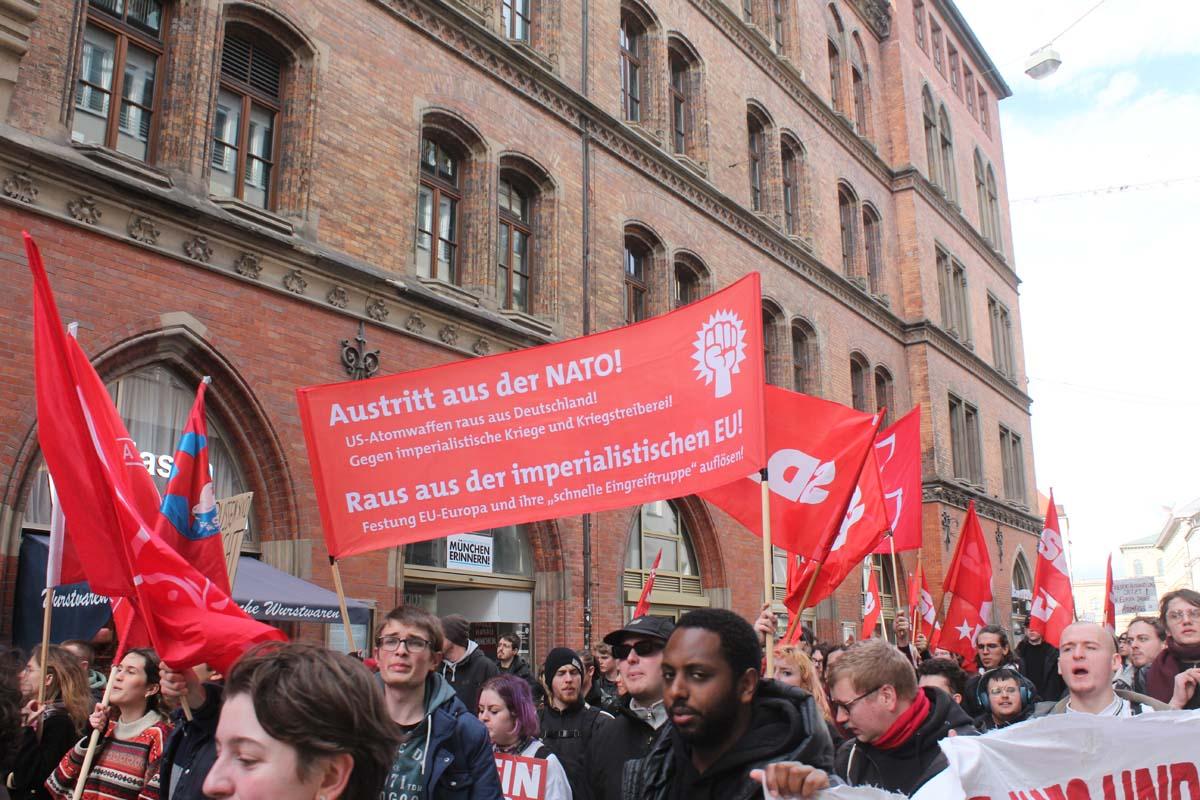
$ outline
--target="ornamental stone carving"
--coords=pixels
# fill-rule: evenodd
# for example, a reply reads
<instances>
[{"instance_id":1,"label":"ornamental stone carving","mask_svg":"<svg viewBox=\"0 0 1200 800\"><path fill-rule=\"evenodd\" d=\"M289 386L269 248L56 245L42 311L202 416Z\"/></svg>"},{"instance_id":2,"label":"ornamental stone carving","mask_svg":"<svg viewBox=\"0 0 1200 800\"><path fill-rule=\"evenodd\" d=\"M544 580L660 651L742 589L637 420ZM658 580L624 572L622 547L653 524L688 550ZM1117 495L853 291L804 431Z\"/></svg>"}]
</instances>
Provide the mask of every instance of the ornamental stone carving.
<instances>
[{"instance_id":1,"label":"ornamental stone carving","mask_svg":"<svg viewBox=\"0 0 1200 800\"><path fill-rule=\"evenodd\" d=\"M472 351L479 356L485 356L489 354L490 350L490 346L487 340L486 340L481 337L477 339L472 347Z\"/></svg>"},{"instance_id":2,"label":"ornamental stone carving","mask_svg":"<svg viewBox=\"0 0 1200 800\"><path fill-rule=\"evenodd\" d=\"M348 294L345 288L341 286L334 286L329 291L326 297L327 301L336 308L343 309L347 307L348 303Z\"/></svg>"},{"instance_id":3,"label":"ornamental stone carving","mask_svg":"<svg viewBox=\"0 0 1200 800\"><path fill-rule=\"evenodd\" d=\"M67 207L68 212L74 219L89 225L94 225L98 222L102 215L101 209L97 206L95 198L90 195L86 195L68 202Z\"/></svg>"},{"instance_id":4,"label":"ornamental stone carving","mask_svg":"<svg viewBox=\"0 0 1200 800\"><path fill-rule=\"evenodd\" d=\"M438 335L440 340L444 343L452 346L457 343L458 333L457 327L451 324L448 324L441 328Z\"/></svg>"},{"instance_id":5,"label":"ornamental stone carving","mask_svg":"<svg viewBox=\"0 0 1200 800\"><path fill-rule=\"evenodd\" d=\"M293 269L284 276L283 281L283 285L288 291L302 296L306 291L308 285L306 280L299 269Z\"/></svg>"},{"instance_id":6,"label":"ornamental stone carving","mask_svg":"<svg viewBox=\"0 0 1200 800\"><path fill-rule=\"evenodd\" d=\"M188 257L196 261L203 263L209 263L212 257L213 251L205 236L198 235L187 241L183 245L183 250Z\"/></svg>"},{"instance_id":7,"label":"ornamental stone carving","mask_svg":"<svg viewBox=\"0 0 1200 800\"><path fill-rule=\"evenodd\" d=\"M39 191L31 176L24 172L18 172L5 179L3 183L3 193L8 197L24 203L31 204L36 200Z\"/></svg>"},{"instance_id":8,"label":"ornamental stone carving","mask_svg":"<svg viewBox=\"0 0 1200 800\"><path fill-rule=\"evenodd\" d=\"M257 280L260 276L262 268L261 261L258 255L248 252L242 252L234 262L234 269L239 274L250 279Z\"/></svg>"},{"instance_id":9,"label":"ornamental stone carving","mask_svg":"<svg viewBox=\"0 0 1200 800\"><path fill-rule=\"evenodd\" d=\"M366 312L370 318L378 322L384 322L389 314L389 310L381 299L377 298L373 298L366 304Z\"/></svg>"},{"instance_id":10,"label":"ornamental stone carving","mask_svg":"<svg viewBox=\"0 0 1200 800\"><path fill-rule=\"evenodd\" d=\"M127 227L127 233L134 240L150 245L156 245L161 232L156 223L149 217L140 213L134 213L129 220Z\"/></svg>"},{"instance_id":11,"label":"ornamental stone carving","mask_svg":"<svg viewBox=\"0 0 1200 800\"><path fill-rule=\"evenodd\" d=\"M405 325L407 331L419 334L423 332L426 326L425 322L419 314L413 313L409 317Z\"/></svg>"}]
</instances>

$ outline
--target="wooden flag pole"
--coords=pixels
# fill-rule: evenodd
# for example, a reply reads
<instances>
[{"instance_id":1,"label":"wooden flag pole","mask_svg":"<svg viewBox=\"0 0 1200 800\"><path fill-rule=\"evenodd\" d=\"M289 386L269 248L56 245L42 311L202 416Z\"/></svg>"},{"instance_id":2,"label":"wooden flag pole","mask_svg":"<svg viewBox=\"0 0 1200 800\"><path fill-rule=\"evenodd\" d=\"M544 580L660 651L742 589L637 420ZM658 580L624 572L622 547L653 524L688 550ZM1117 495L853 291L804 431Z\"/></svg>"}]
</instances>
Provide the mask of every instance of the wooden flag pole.
<instances>
[{"instance_id":1,"label":"wooden flag pole","mask_svg":"<svg viewBox=\"0 0 1200 800\"><path fill-rule=\"evenodd\" d=\"M42 712L45 700L46 681L45 681L52 622L54 586L47 586L45 596L45 605L44 609L42 638L40 650L40 675L37 700L38 714L36 728L39 739L41 734Z\"/></svg>"},{"instance_id":2,"label":"wooden flag pole","mask_svg":"<svg viewBox=\"0 0 1200 800\"><path fill-rule=\"evenodd\" d=\"M894 540L894 533L889 530L888 537L893 578L893 586L895 598L898 606L899 600L898 582L899 574L897 567L896 554ZM886 624L883 624L885 642L887 638ZM913 639L912 629L910 625L910 645Z\"/></svg>"},{"instance_id":3,"label":"wooden flag pole","mask_svg":"<svg viewBox=\"0 0 1200 800\"><path fill-rule=\"evenodd\" d=\"M769 606L773 603L773 552L771 536L770 493L767 470L764 468L761 472L761 499L763 554L763 565L764 587L763 593L764 603ZM765 657L766 677L771 677L773 673L774 659L774 632L770 631L765 634Z\"/></svg>"},{"instance_id":4,"label":"wooden flag pole","mask_svg":"<svg viewBox=\"0 0 1200 800\"><path fill-rule=\"evenodd\" d=\"M343 585L337 560L331 555L329 558L336 592L338 596L340 611L349 649L352 653L357 650L352 630Z\"/></svg>"},{"instance_id":5,"label":"wooden flag pole","mask_svg":"<svg viewBox=\"0 0 1200 800\"><path fill-rule=\"evenodd\" d=\"M100 729L93 729L91 733L88 746L82 766L76 779L76 783L73 791L72 800L80 800L93 762L101 733ZM100 703L105 709L109 709L109 702L113 680L118 665L114 663L110 669L109 677Z\"/></svg>"},{"instance_id":6,"label":"wooden flag pole","mask_svg":"<svg viewBox=\"0 0 1200 800\"><path fill-rule=\"evenodd\" d=\"M816 566L800 602L796 615L788 629L785 635L784 641L791 641L794 632L796 627L801 624L801 618L815 585L817 579L823 566L822 562L816 562Z\"/></svg>"}]
</instances>

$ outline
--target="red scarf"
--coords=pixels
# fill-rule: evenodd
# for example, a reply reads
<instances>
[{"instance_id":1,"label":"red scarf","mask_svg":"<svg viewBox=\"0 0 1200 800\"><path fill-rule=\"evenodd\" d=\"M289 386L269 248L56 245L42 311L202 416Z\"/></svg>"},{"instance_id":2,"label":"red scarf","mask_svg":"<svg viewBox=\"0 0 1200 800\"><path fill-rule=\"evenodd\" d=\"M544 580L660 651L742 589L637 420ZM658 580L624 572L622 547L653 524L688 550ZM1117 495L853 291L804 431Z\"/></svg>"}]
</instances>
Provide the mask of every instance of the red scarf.
<instances>
[{"instance_id":1,"label":"red scarf","mask_svg":"<svg viewBox=\"0 0 1200 800\"><path fill-rule=\"evenodd\" d=\"M919 688L916 697L910 707L898 717L887 731L871 744L876 748L886 750L894 749L902 745L911 738L928 717L932 708L932 704L923 690Z\"/></svg>"}]
</instances>

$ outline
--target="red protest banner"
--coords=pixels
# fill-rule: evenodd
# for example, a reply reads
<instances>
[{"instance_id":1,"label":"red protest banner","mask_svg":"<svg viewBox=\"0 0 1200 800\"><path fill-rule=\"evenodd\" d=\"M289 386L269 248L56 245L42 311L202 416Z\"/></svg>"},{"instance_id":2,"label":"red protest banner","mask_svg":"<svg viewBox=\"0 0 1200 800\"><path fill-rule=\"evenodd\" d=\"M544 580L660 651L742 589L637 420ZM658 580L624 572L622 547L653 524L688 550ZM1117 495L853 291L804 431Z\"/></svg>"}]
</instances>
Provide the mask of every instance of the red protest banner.
<instances>
[{"instance_id":1,"label":"red protest banner","mask_svg":"<svg viewBox=\"0 0 1200 800\"><path fill-rule=\"evenodd\" d=\"M548 760L524 757L501 753L495 753L495 760L500 780L502 793L506 800L540 800L544 797L547 779Z\"/></svg>"},{"instance_id":2,"label":"red protest banner","mask_svg":"<svg viewBox=\"0 0 1200 800\"><path fill-rule=\"evenodd\" d=\"M694 493L732 481L760 468L765 461L760 280L755 272L725 290L666 315L634 325L560 343L369 380L298 389L297 395L328 547L335 558L451 534L627 506Z\"/></svg>"}]
</instances>

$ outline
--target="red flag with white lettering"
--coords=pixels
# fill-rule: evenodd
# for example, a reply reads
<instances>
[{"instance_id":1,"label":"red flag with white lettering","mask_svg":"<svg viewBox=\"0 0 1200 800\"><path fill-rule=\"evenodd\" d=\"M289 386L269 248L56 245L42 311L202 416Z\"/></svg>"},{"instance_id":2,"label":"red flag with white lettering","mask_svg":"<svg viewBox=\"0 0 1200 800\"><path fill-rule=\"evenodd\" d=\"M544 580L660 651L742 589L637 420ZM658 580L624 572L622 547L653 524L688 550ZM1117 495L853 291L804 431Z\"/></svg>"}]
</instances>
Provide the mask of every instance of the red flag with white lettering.
<instances>
[{"instance_id":1,"label":"red flag with white lettering","mask_svg":"<svg viewBox=\"0 0 1200 800\"><path fill-rule=\"evenodd\" d=\"M946 615L946 623L937 642L933 644L963 656L965 669L974 671L975 639L982 627L988 624L992 609L991 560L973 501L971 501L963 523L954 555L943 586L944 593L952 593L953 599Z\"/></svg>"},{"instance_id":2,"label":"red flag with white lettering","mask_svg":"<svg viewBox=\"0 0 1200 800\"><path fill-rule=\"evenodd\" d=\"M651 567L650 573L646 581L637 605L633 614L633 618L637 618L647 614L650 607L650 596L652 592L657 572L661 564L663 552L661 547Z\"/></svg>"},{"instance_id":3,"label":"red flag with white lettering","mask_svg":"<svg viewBox=\"0 0 1200 800\"><path fill-rule=\"evenodd\" d=\"M937 618L937 610L927 584L927 574L919 567L916 574L911 577L909 592L909 614L916 622L914 626L915 630L925 635L928 641L933 641L936 632L941 630Z\"/></svg>"},{"instance_id":4,"label":"red flag with white lettering","mask_svg":"<svg viewBox=\"0 0 1200 800\"><path fill-rule=\"evenodd\" d=\"M855 411L843 405L767 385L764 394L770 494L772 544L810 559L820 559L836 536L877 429L878 416ZM757 473L700 493L701 497L730 514L757 536L762 534L761 479Z\"/></svg>"},{"instance_id":5,"label":"red flag with white lettering","mask_svg":"<svg viewBox=\"0 0 1200 800\"><path fill-rule=\"evenodd\" d=\"M1063 629L1074 621L1074 603L1064 543L1060 534L1056 505L1051 491L1043 530L1038 546L1038 558L1034 577L1033 598L1028 629L1041 632L1046 641L1053 647L1059 646Z\"/></svg>"},{"instance_id":6,"label":"red flag with white lettering","mask_svg":"<svg viewBox=\"0 0 1200 800\"><path fill-rule=\"evenodd\" d=\"M1113 585L1112 560L1112 556L1110 552L1107 560L1105 598L1105 617L1104 624L1111 631L1115 631L1116 619L1115 596Z\"/></svg>"},{"instance_id":7,"label":"red flag with white lettering","mask_svg":"<svg viewBox=\"0 0 1200 800\"><path fill-rule=\"evenodd\" d=\"M791 563L789 571L788 592L783 603L796 614L802 612L801 603L810 608L832 594L842 582L874 549L885 535L888 525L874 452L868 447L867 460L863 465L850 502L835 533L835 537L820 558ZM814 584L810 593L808 589L810 581ZM806 592L809 598L804 602Z\"/></svg>"},{"instance_id":8,"label":"red flag with white lettering","mask_svg":"<svg viewBox=\"0 0 1200 800\"><path fill-rule=\"evenodd\" d=\"M875 570L871 569L867 590L864 596L863 611L863 621L859 639L867 639L873 636L882 610L877 578Z\"/></svg>"},{"instance_id":9,"label":"red flag with white lettering","mask_svg":"<svg viewBox=\"0 0 1200 800\"><path fill-rule=\"evenodd\" d=\"M890 543L885 540L876 550L876 554L889 554L893 543L897 552L920 549L922 542L921 498L922 494L920 422L919 405L898 421L878 435L875 441L875 452L880 474L880 479L894 542Z\"/></svg>"}]
</instances>

